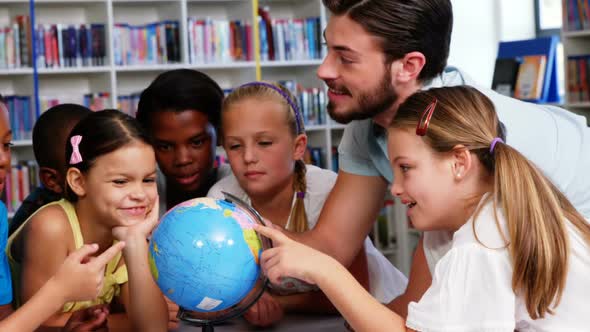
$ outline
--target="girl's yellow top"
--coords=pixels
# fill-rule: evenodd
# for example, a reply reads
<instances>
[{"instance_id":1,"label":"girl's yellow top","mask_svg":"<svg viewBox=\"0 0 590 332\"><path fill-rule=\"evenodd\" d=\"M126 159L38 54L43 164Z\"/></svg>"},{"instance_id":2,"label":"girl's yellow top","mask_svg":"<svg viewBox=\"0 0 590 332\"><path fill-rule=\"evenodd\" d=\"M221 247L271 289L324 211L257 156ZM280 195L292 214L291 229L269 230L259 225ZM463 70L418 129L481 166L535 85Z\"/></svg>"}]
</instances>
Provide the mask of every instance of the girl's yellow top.
<instances>
[{"instance_id":1,"label":"girl's yellow top","mask_svg":"<svg viewBox=\"0 0 590 332\"><path fill-rule=\"evenodd\" d=\"M20 295L20 286L21 264L13 259L11 252L11 247L14 240L29 220L37 213L43 209L53 205L58 205L65 211L73 233L76 249L82 247L84 242L79 223L74 207L71 202L61 198L61 200L47 204L30 216L8 240L6 250L6 252L11 268L15 304L18 308L22 303ZM103 287L98 297L93 300L88 301L70 302L66 303L63 307L62 312L71 312L83 309L98 304L107 304L111 302L114 297L120 294L120 286L128 281L128 276L125 264L116 269L121 257L121 253L119 253L107 264Z\"/></svg>"}]
</instances>

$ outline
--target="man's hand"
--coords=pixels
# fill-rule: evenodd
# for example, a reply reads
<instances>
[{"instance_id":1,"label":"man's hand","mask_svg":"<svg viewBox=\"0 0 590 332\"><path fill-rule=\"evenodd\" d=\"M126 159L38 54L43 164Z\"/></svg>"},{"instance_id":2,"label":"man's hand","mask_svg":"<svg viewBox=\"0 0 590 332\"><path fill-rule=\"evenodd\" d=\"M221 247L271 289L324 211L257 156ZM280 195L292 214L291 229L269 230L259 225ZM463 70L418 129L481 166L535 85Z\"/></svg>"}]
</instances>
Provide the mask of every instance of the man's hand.
<instances>
[{"instance_id":1,"label":"man's hand","mask_svg":"<svg viewBox=\"0 0 590 332\"><path fill-rule=\"evenodd\" d=\"M107 317L109 313L108 307L105 305L98 305L74 312L62 330L64 332L74 332L97 331L104 332L108 331L107 322Z\"/></svg>"},{"instance_id":2,"label":"man's hand","mask_svg":"<svg viewBox=\"0 0 590 332\"><path fill-rule=\"evenodd\" d=\"M243 316L248 322L254 325L262 327L266 327L272 325L276 323L282 319L284 315L284 311L280 303L271 295L265 291L258 301L254 305L249 308Z\"/></svg>"}]
</instances>

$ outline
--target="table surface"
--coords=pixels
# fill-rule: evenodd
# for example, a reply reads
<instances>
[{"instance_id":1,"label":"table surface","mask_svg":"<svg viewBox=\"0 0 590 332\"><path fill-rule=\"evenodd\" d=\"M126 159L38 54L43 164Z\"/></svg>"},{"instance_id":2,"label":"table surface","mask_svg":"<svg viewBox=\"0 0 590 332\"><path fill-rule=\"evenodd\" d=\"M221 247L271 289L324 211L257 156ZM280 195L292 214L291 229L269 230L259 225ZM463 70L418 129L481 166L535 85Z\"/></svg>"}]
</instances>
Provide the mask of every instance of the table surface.
<instances>
[{"instance_id":1,"label":"table surface","mask_svg":"<svg viewBox=\"0 0 590 332\"><path fill-rule=\"evenodd\" d=\"M322 332L327 331L344 332L348 331L344 324L344 319L339 316L311 315L287 315L283 320L273 327L267 328L257 328L249 324L242 318L235 319L218 326L213 327L215 332L230 332L253 331L286 332L304 331L307 332ZM177 332L200 332L202 328L182 323Z\"/></svg>"}]
</instances>

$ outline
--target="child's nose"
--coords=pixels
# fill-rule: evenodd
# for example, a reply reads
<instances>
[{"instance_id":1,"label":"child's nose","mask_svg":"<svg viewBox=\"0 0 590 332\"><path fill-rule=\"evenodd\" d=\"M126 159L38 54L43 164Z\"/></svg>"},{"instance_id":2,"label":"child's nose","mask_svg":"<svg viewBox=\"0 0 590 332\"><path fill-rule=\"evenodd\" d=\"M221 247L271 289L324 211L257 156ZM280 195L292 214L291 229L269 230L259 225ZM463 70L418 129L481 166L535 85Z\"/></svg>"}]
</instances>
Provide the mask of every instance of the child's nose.
<instances>
[{"instance_id":1,"label":"child's nose","mask_svg":"<svg viewBox=\"0 0 590 332\"><path fill-rule=\"evenodd\" d=\"M397 183L397 181L393 181L395 182L391 185L390 191L393 196L401 196L403 192L403 190L402 186Z\"/></svg>"},{"instance_id":2,"label":"child's nose","mask_svg":"<svg viewBox=\"0 0 590 332\"><path fill-rule=\"evenodd\" d=\"M257 160L257 154L254 148L245 146L247 147L244 148L244 160L246 163L250 163L258 161Z\"/></svg>"}]
</instances>

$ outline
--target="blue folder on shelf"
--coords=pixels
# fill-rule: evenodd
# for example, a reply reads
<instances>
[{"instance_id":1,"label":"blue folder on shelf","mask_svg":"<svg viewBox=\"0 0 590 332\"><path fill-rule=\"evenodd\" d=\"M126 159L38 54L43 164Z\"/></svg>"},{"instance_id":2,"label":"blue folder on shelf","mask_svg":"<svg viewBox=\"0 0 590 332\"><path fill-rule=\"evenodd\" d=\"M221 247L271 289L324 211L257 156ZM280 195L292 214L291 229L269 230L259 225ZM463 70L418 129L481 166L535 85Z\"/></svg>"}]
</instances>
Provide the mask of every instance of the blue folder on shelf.
<instances>
[{"instance_id":1,"label":"blue folder on shelf","mask_svg":"<svg viewBox=\"0 0 590 332\"><path fill-rule=\"evenodd\" d=\"M517 58L530 55L545 55L547 60L544 80L541 95L539 99L528 100L528 101L540 103L560 103L561 99L559 93L557 70L557 48L559 41L557 36L552 36L534 39L504 42L500 42L497 57L498 59Z\"/></svg>"}]
</instances>

